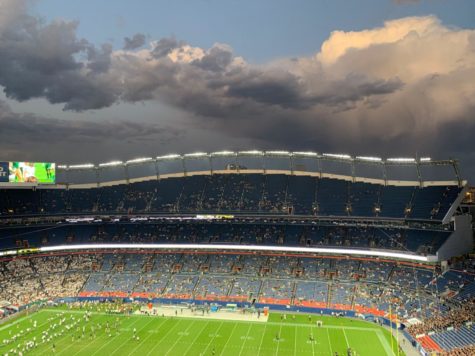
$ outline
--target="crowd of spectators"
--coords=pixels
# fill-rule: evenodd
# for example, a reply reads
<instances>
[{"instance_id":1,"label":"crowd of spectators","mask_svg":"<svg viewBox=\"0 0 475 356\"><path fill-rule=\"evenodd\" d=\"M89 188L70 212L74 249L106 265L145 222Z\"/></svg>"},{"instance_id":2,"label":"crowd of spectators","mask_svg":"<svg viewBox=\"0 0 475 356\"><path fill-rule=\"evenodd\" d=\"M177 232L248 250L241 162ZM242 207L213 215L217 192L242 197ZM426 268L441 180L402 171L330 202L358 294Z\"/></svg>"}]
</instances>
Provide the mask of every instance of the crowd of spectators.
<instances>
[{"instance_id":1,"label":"crowd of spectators","mask_svg":"<svg viewBox=\"0 0 475 356\"><path fill-rule=\"evenodd\" d=\"M361 216L442 220L461 190L455 185L425 187L380 185L360 182L356 183L346 180L277 174L241 174L194 175L133 183L83 189L0 190L3 198L0 204L0 215L11 215L74 213L117 213L180 212L185 213L208 212L255 212L259 213L337 216Z\"/></svg>"},{"instance_id":2,"label":"crowd of spectators","mask_svg":"<svg viewBox=\"0 0 475 356\"><path fill-rule=\"evenodd\" d=\"M439 353L439 356L460 356L475 355L475 345L471 345L473 346L468 346L460 348L458 348L448 351L444 351Z\"/></svg>"},{"instance_id":3,"label":"crowd of spectators","mask_svg":"<svg viewBox=\"0 0 475 356\"><path fill-rule=\"evenodd\" d=\"M422 323L410 326L408 329L409 333L414 336L427 333L433 331L433 332L442 331L450 327L459 328L467 322L471 322L475 321L475 297L471 300L461 305L452 307L443 314L437 314L427 319Z\"/></svg>"}]
</instances>

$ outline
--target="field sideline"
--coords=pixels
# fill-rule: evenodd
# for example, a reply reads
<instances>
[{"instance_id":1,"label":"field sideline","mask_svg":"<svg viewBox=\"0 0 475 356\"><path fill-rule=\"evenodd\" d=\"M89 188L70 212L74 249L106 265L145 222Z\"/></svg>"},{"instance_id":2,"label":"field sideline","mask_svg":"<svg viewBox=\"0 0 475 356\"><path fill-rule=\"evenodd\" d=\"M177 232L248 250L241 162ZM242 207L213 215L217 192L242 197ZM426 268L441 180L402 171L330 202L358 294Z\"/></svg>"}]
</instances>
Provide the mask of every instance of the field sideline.
<instances>
[{"instance_id":1,"label":"field sideline","mask_svg":"<svg viewBox=\"0 0 475 356\"><path fill-rule=\"evenodd\" d=\"M239 321L164 317L134 315L129 316L108 314L93 312L89 321L84 320L84 312L77 310L45 309L0 327L0 346L7 339L25 329L24 334L14 342L0 347L0 355L11 354L11 349L20 346L36 337L37 342L41 341L41 333L63 318L67 320L62 326L48 332L59 334L51 340L41 344L22 355L50 355L55 344L54 355L78 355L191 355L303 355L334 356L336 352L341 356L347 356L348 346L354 351L353 355L370 356L397 355L397 351L392 354L390 333L376 325L362 321L343 318L312 316L312 323L308 319L308 315L296 314L295 318L288 316L286 320L281 321L280 313L272 313L267 323ZM64 327L74 317L78 324L68 332ZM323 327L315 327L316 319L324 321ZM134 327L137 331L138 339L133 339ZM106 323L110 324L110 331L106 332ZM37 328L33 327L33 321L37 321ZM83 327L86 333L81 338ZM26 328L32 329L26 334ZM59 335L60 330L64 331Z\"/></svg>"}]
</instances>

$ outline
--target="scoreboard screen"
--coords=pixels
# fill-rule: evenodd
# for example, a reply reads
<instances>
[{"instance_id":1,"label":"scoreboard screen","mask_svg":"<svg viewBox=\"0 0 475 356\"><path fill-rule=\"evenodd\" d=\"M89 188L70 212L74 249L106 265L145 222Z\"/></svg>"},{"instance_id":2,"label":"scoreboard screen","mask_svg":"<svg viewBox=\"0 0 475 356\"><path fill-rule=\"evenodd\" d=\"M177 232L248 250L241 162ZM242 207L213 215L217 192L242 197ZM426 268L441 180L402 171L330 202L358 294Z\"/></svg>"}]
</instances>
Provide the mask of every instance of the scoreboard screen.
<instances>
[{"instance_id":1,"label":"scoreboard screen","mask_svg":"<svg viewBox=\"0 0 475 356\"><path fill-rule=\"evenodd\" d=\"M0 162L0 182L11 183L29 183L50 184L54 184L56 181L56 167L55 163L43 162Z\"/></svg>"}]
</instances>

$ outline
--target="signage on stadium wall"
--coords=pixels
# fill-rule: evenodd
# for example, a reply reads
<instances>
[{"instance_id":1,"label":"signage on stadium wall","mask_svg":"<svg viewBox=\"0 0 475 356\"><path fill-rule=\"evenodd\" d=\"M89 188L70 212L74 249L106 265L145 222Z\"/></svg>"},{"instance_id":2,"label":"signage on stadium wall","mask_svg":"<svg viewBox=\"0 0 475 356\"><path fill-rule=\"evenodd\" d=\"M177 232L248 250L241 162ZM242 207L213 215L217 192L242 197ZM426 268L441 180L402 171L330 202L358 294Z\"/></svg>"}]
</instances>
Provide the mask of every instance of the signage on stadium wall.
<instances>
[{"instance_id":1,"label":"signage on stadium wall","mask_svg":"<svg viewBox=\"0 0 475 356\"><path fill-rule=\"evenodd\" d=\"M0 162L0 182L8 182L9 180L9 163L7 162Z\"/></svg>"},{"instance_id":2,"label":"signage on stadium wall","mask_svg":"<svg viewBox=\"0 0 475 356\"><path fill-rule=\"evenodd\" d=\"M56 180L56 167L55 163L45 162L0 162L0 182L5 183L10 183L19 184L23 183L44 184L54 184Z\"/></svg>"}]
</instances>

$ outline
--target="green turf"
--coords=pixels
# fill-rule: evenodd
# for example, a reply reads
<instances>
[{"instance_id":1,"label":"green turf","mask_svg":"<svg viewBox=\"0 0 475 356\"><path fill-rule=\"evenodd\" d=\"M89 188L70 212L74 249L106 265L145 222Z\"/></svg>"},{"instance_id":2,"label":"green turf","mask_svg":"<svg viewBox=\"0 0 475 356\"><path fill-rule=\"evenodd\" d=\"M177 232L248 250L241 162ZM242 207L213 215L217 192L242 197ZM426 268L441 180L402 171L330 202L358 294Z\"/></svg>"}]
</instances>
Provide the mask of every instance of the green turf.
<instances>
[{"instance_id":1,"label":"green turf","mask_svg":"<svg viewBox=\"0 0 475 356\"><path fill-rule=\"evenodd\" d=\"M51 341L40 345L24 355L51 355L53 342L56 347L55 355L108 355L213 355L213 348L215 355L332 355L347 355L347 348L351 347L359 356L373 356L391 355L390 333L374 324L352 319L312 316L312 320L308 321L308 315L288 315L286 320L281 320L281 314L271 314L269 320L265 323L186 318L169 318L145 316L116 316L100 313L93 313L90 322L82 320L78 332L76 327ZM0 327L0 344L9 337L10 331L14 334L33 326L32 320L37 320L37 327L12 344L0 346L0 355L3 355L15 346L31 340L36 336L37 341L41 340L41 332L59 320L57 316L63 311L57 309L53 310L47 309L21 318ZM83 312L78 310L64 311L64 316L69 320L72 314L77 318L83 316ZM112 327L111 336L104 331L107 320L113 326L118 318L119 322L117 331ZM104 325L94 336L90 336L90 325ZM324 321L324 327L315 327L316 319ZM132 340L133 328L136 328L139 340ZM85 337L77 339L82 334L82 325L86 326ZM315 342L310 341L310 334L314 335ZM56 320L47 320L55 316Z\"/></svg>"}]
</instances>

